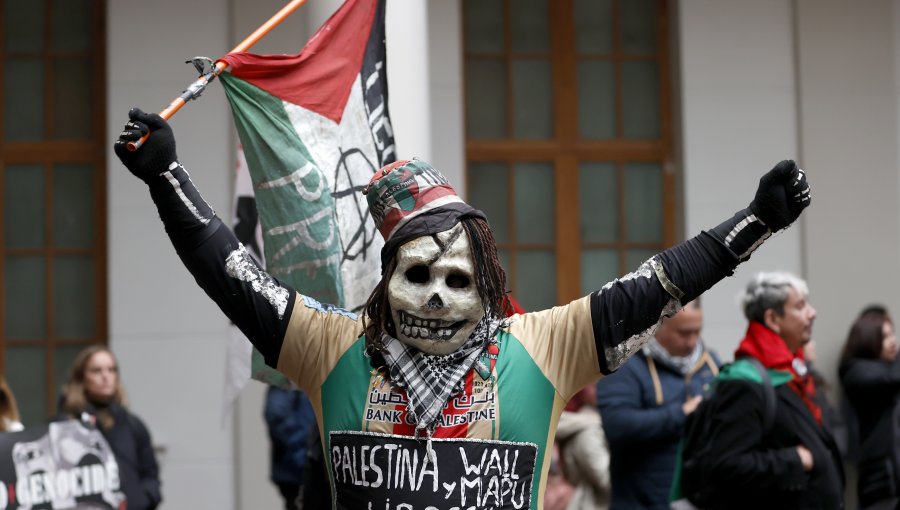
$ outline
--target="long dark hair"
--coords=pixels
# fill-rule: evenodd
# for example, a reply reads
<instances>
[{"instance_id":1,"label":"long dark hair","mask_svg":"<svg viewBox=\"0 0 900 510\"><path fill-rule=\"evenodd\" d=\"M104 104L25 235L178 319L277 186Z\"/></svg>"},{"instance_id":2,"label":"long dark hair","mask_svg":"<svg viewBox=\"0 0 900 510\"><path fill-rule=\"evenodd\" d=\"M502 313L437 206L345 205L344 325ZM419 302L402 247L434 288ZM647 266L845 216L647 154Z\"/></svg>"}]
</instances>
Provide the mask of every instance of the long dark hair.
<instances>
[{"instance_id":1,"label":"long dark hair","mask_svg":"<svg viewBox=\"0 0 900 510\"><path fill-rule=\"evenodd\" d=\"M883 327L885 323L893 323L886 310L882 308L868 308L860 315L850 328L841 358L842 364L852 359L879 359L882 352L884 336Z\"/></svg>"},{"instance_id":2,"label":"long dark hair","mask_svg":"<svg viewBox=\"0 0 900 510\"><path fill-rule=\"evenodd\" d=\"M498 258L496 244L491 229L486 221L477 217L464 217L460 221L470 241L470 248L476 272L476 286L488 317L502 317L507 315L512 306L507 298L506 275ZM387 290L389 282L397 266L396 254L388 262L382 278L371 294L365 306L364 329L366 340L366 349L369 354L374 356L382 351L381 338L383 332L395 335L394 327L391 317Z\"/></svg>"}]
</instances>

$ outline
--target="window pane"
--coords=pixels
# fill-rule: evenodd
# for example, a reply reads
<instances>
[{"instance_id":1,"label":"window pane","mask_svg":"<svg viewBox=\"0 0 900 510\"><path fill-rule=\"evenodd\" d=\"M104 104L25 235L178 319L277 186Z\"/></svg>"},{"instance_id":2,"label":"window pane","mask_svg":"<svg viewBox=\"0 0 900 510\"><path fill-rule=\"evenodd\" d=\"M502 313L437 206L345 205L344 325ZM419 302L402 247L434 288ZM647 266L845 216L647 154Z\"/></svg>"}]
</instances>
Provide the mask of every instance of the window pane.
<instances>
[{"instance_id":1,"label":"window pane","mask_svg":"<svg viewBox=\"0 0 900 510\"><path fill-rule=\"evenodd\" d=\"M654 53L657 47L656 14L657 0L629 0L620 2L622 30L622 46L625 53L636 54L643 54Z\"/></svg>"},{"instance_id":2,"label":"window pane","mask_svg":"<svg viewBox=\"0 0 900 510\"><path fill-rule=\"evenodd\" d=\"M44 1L26 0L4 0L4 24L3 29L6 51L10 53L17 52L35 52L43 49L44 19Z\"/></svg>"},{"instance_id":3,"label":"window pane","mask_svg":"<svg viewBox=\"0 0 900 510\"><path fill-rule=\"evenodd\" d=\"M482 53L500 53L504 51L504 27L503 0L465 0L464 5L465 48L466 52Z\"/></svg>"},{"instance_id":4,"label":"window pane","mask_svg":"<svg viewBox=\"0 0 900 510\"><path fill-rule=\"evenodd\" d=\"M626 252L626 272L630 272L634 271L644 262L662 250L644 249L633 249Z\"/></svg>"},{"instance_id":5,"label":"window pane","mask_svg":"<svg viewBox=\"0 0 900 510\"><path fill-rule=\"evenodd\" d=\"M54 0L52 7L52 34L53 46L54 50L75 51L90 49L90 23L91 7L88 0Z\"/></svg>"},{"instance_id":6,"label":"window pane","mask_svg":"<svg viewBox=\"0 0 900 510\"><path fill-rule=\"evenodd\" d=\"M44 181L45 183L43 168L38 165L11 165L6 167L5 174L3 206L3 215L5 234L5 244L7 248L39 248L45 245L45 233L44 220L45 216Z\"/></svg>"},{"instance_id":7,"label":"window pane","mask_svg":"<svg viewBox=\"0 0 900 510\"><path fill-rule=\"evenodd\" d=\"M549 20L547 0L515 0L512 4L510 9L512 42L512 51L517 52L549 52Z\"/></svg>"},{"instance_id":8,"label":"window pane","mask_svg":"<svg viewBox=\"0 0 900 510\"><path fill-rule=\"evenodd\" d=\"M42 423L48 418L47 414L46 389L47 391L45 349L41 347L8 347L5 352L5 375L17 401L22 423L27 427Z\"/></svg>"},{"instance_id":9,"label":"window pane","mask_svg":"<svg viewBox=\"0 0 900 510\"><path fill-rule=\"evenodd\" d=\"M662 231L662 177L661 168L658 163L627 163L625 167L625 191L626 237L628 241L637 242L654 242L661 243L663 238Z\"/></svg>"},{"instance_id":10,"label":"window pane","mask_svg":"<svg viewBox=\"0 0 900 510\"><path fill-rule=\"evenodd\" d=\"M579 169L579 181L578 185L579 199L580 234L583 243L604 242L614 242L618 236L618 191L615 165L611 163L581 163Z\"/></svg>"},{"instance_id":11,"label":"window pane","mask_svg":"<svg viewBox=\"0 0 900 510\"><path fill-rule=\"evenodd\" d=\"M608 282L619 276L619 258L617 250L606 249L604 250L592 249L581 250L581 294L586 295L600 289Z\"/></svg>"},{"instance_id":12,"label":"window pane","mask_svg":"<svg viewBox=\"0 0 900 510\"><path fill-rule=\"evenodd\" d=\"M61 386L67 382L71 366L74 359L87 345L68 345L64 346L57 346L54 350L54 371L55 378L53 387L58 398Z\"/></svg>"},{"instance_id":13,"label":"window pane","mask_svg":"<svg viewBox=\"0 0 900 510\"><path fill-rule=\"evenodd\" d=\"M624 138L658 138L660 134L660 110L658 69L656 61L631 61L622 63L623 97L623 122Z\"/></svg>"},{"instance_id":14,"label":"window pane","mask_svg":"<svg viewBox=\"0 0 900 510\"><path fill-rule=\"evenodd\" d=\"M611 62L603 61L580 61L578 65L578 113L579 133L582 138L595 139L612 139L615 135L615 98L613 66Z\"/></svg>"},{"instance_id":15,"label":"window pane","mask_svg":"<svg viewBox=\"0 0 900 510\"><path fill-rule=\"evenodd\" d=\"M506 98L507 84L505 63L501 60L471 60L466 63L466 120L468 136L478 139L507 137L507 109Z\"/></svg>"},{"instance_id":16,"label":"window pane","mask_svg":"<svg viewBox=\"0 0 900 510\"><path fill-rule=\"evenodd\" d=\"M95 221L94 212L94 191L93 168L89 165L57 165L54 170L53 184L54 192L53 198L54 230L54 237L53 244L57 247L78 247L85 248L93 246L95 237L94 232Z\"/></svg>"},{"instance_id":17,"label":"window pane","mask_svg":"<svg viewBox=\"0 0 900 510\"><path fill-rule=\"evenodd\" d=\"M63 338L93 338L96 334L95 320L96 312L96 276L94 268L94 259L89 256L58 256L54 261L54 291L53 295L54 303L56 335Z\"/></svg>"},{"instance_id":18,"label":"window pane","mask_svg":"<svg viewBox=\"0 0 900 510\"><path fill-rule=\"evenodd\" d=\"M92 134L93 107L91 85L91 68L89 59L63 59L54 61L54 70L55 74L53 83L54 103L54 109L53 116L55 120L53 127L54 137L58 139L90 139Z\"/></svg>"},{"instance_id":19,"label":"window pane","mask_svg":"<svg viewBox=\"0 0 900 510\"><path fill-rule=\"evenodd\" d=\"M517 259L516 292L515 299L528 311L535 311L547 309L556 305L556 269L555 256L552 251L520 251L516 255Z\"/></svg>"},{"instance_id":20,"label":"window pane","mask_svg":"<svg viewBox=\"0 0 900 510\"><path fill-rule=\"evenodd\" d=\"M553 137L552 87L551 68L549 61L543 60L512 60L514 124L515 138L526 139L544 139Z\"/></svg>"},{"instance_id":21,"label":"window pane","mask_svg":"<svg viewBox=\"0 0 900 510\"><path fill-rule=\"evenodd\" d=\"M516 240L518 244L537 243L553 243L555 239L555 193L553 169L552 165L548 163L516 163L514 167L514 213L516 229Z\"/></svg>"},{"instance_id":22,"label":"window pane","mask_svg":"<svg viewBox=\"0 0 900 510\"><path fill-rule=\"evenodd\" d=\"M44 257L26 256L12 256L5 259L4 284L4 336L13 339L43 339L46 335L46 266Z\"/></svg>"},{"instance_id":23,"label":"window pane","mask_svg":"<svg viewBox=\"0 0 900 510\"><path fill-rule=\"evenodd\" d=\"M509 188L507 184L507 168L505 163L493 162L485 163L470 163L468 177L469 181L468 194L468 200L472 206L482 210L486 215L497 242L506 242L510 240L509 231L508 204Z\"/></svg>"},{"instance_id":24,"label":"window pane","mask_svg":"<svg viewBox=\"0 0 900 510\"><path fill-rule=\"evenodd\" d=\"M8 59L5 66L4 91L4 124L6 140L10 141L33 140L43 139L44 120L43 122L44 108L43 92L44 84L44 66L42 60L34 59Z\"/></svg>"},{"instance_id":25,"label":"window pane","mask_svg":"<svg viewBox=\"0 0 900 510\"><path fill-rule=\"evenodd\" d=\"M575 0L574 7L574 18L576 45L577 52L581 54L608 54L612 52L612 19L611 0Z\"/></svg>"}]
</instances>

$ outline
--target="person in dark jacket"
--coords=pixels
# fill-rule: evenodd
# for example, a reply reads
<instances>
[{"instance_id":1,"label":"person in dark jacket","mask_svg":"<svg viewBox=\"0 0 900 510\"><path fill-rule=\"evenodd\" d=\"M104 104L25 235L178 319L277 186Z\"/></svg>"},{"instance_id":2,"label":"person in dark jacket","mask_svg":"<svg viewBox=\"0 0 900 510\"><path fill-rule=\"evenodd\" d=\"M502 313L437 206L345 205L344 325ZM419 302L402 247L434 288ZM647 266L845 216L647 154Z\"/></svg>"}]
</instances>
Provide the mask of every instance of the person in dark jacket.
<instances>
[{"instance_id":1,"label":"person in dark jacket","mask_svg":"<svg viewBox=\"0 0 900 510\"><path fill-rule=\"evenodd\" d=\"M693 412L701 400L704 386L716 376L720 364L717 357L705 347L700 338L704 312L694 300L677 314L664 320L649 343L616 373L597 383L597 400L610 449L610 463L612 494L610 509L667 509L669 490L674 472L676 455L686 416Z\"/></svg>"},{"instance_id":2,"label":"person in dark jacket","mask_svg":"<svg viewBox=\"0 0 900 510\"><path fill-rule=\"evenodd\" d=\"M63 387L60 402L61 416L79 420L88 425L97 427L111 447L118 465L121 491L127 496L127 510L151 510L157 508L162 499L160 487L159 472L150 434L144 423L126 408L126 397L119 375L117 362L111 351L104 346L94 345L82 350L74 359L67 382Z\"/></svg>"},{"instance_id":3,"label":"person in dark jacket","mask_svg":"<svg viewBox=\"0 0 900 510\"><path fill-rule=\"evenodd\" d=\"M742 297L743 312L749 321L747 333L735 353L735 359L754 358L767 370L774 393L774 411L771 424L766 426L766 389L762 382L740 377L720 377L709 403L715 406L709 414L708 434L709 452L703 462L707 466L706 499L701 506L706 509L839 509L843 507L844 476L840 454L832 436L823 422L812 379L804 361L803 347L810 339L816 312L808 300L808 287L804 281L788 272L758 273L749 283Z\"/></svg>"},{"instance_id":4,"label":"person in dark jacket","mask_svg":"<svg viewBox=\"0 0 900 510\"><path fill-rule=\"evenodd\" d=\"M832 403L828 396L832 386L826 377L818 370L816 346L816 340L812 340L804 346L804 358L814 383L816 394L816 401L822 410L823 422L834 438L843 459L848 460L850 444L850 427L848 423L848 412ZM851 416L854 421L856 418Z\"/></svg>"},{"instance_id":5,"label":"person in dark jacket","mask_svg":"<svg viewBox=\"0 0 900 510\"><path fill-rule=\"evenodd\" d=\"M310 433L314 430L315 415L308 398L302 391L286 390L270 385L267 391L264 414L271 443L271 480L278 488L285 501L285 510L300 510L303 506L303 495L301 489L304 485L304 479Z\"/></svg>"},{"instance_id":6,"label":"person in dark jacket","mask_svg":"<svg viewBox=\"0 0 900 510\"><path fill-rule=\"evenodd\" d=\"M861 509L895 509L900 507L900 429L897 418L900 409L897 404L900 393L900 365L897 358L898 347L892 321L885 310L872 309L861 314L851 327L842 355L839 371L841 383L858 419L860 446L860 455L858 463L858 496Z\"/></svg>"}]
</instances>

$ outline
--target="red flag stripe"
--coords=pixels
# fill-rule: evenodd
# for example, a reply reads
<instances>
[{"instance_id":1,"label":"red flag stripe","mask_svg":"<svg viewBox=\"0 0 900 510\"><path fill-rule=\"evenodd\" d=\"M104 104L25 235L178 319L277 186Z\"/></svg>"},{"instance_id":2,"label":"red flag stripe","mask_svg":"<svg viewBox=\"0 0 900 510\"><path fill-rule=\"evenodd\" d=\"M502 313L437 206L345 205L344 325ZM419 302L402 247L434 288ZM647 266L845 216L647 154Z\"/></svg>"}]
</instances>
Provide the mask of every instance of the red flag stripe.
<instances>
[{"instance_id":1,"label":"red flag stripe","mask_svg":"<svg viewBox=\"0 0 900 510\"><path fill-rule=\"evenodd\" d=\"M347 0L319 29L299 54L293 55L260 55L249 53L231 53L218 60L230 65L232 75L252 84L281 99L315 112L336 122L340 121L353 84L360 72L368 39L377 9L377 0Z\"/></svg>"}]
</instances>

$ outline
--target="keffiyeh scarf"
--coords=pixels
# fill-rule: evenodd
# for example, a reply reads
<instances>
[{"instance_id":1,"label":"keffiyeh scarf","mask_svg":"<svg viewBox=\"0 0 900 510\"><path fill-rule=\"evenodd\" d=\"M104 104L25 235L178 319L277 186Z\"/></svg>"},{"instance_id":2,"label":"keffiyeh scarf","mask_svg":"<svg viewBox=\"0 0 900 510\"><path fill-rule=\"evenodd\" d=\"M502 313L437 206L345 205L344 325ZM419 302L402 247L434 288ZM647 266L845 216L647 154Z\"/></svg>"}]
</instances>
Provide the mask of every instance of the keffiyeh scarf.
<instances>
[{"instance_id":1,"label":"keffiyeh scarf","mask_svg":"<svg viewBox=\"0 0 900 510\"><path fill-rule=\"evenodd\" d=\"M405 344L390 335L383 334L382 341L384 348L383 355L389 370L391 380L398 386L406 389L408 400L408 411L415 422L417 434L422 430L429 436L437 426L441 411L452 396L463 390L465 376L479 361L480 356L493 340L497 330L506 324L507 320L485 317L479 323L467 341L458 350L446 355L429 355ZM475 367L484 373L486 367Z\"/></svg>"}]
</instances>

